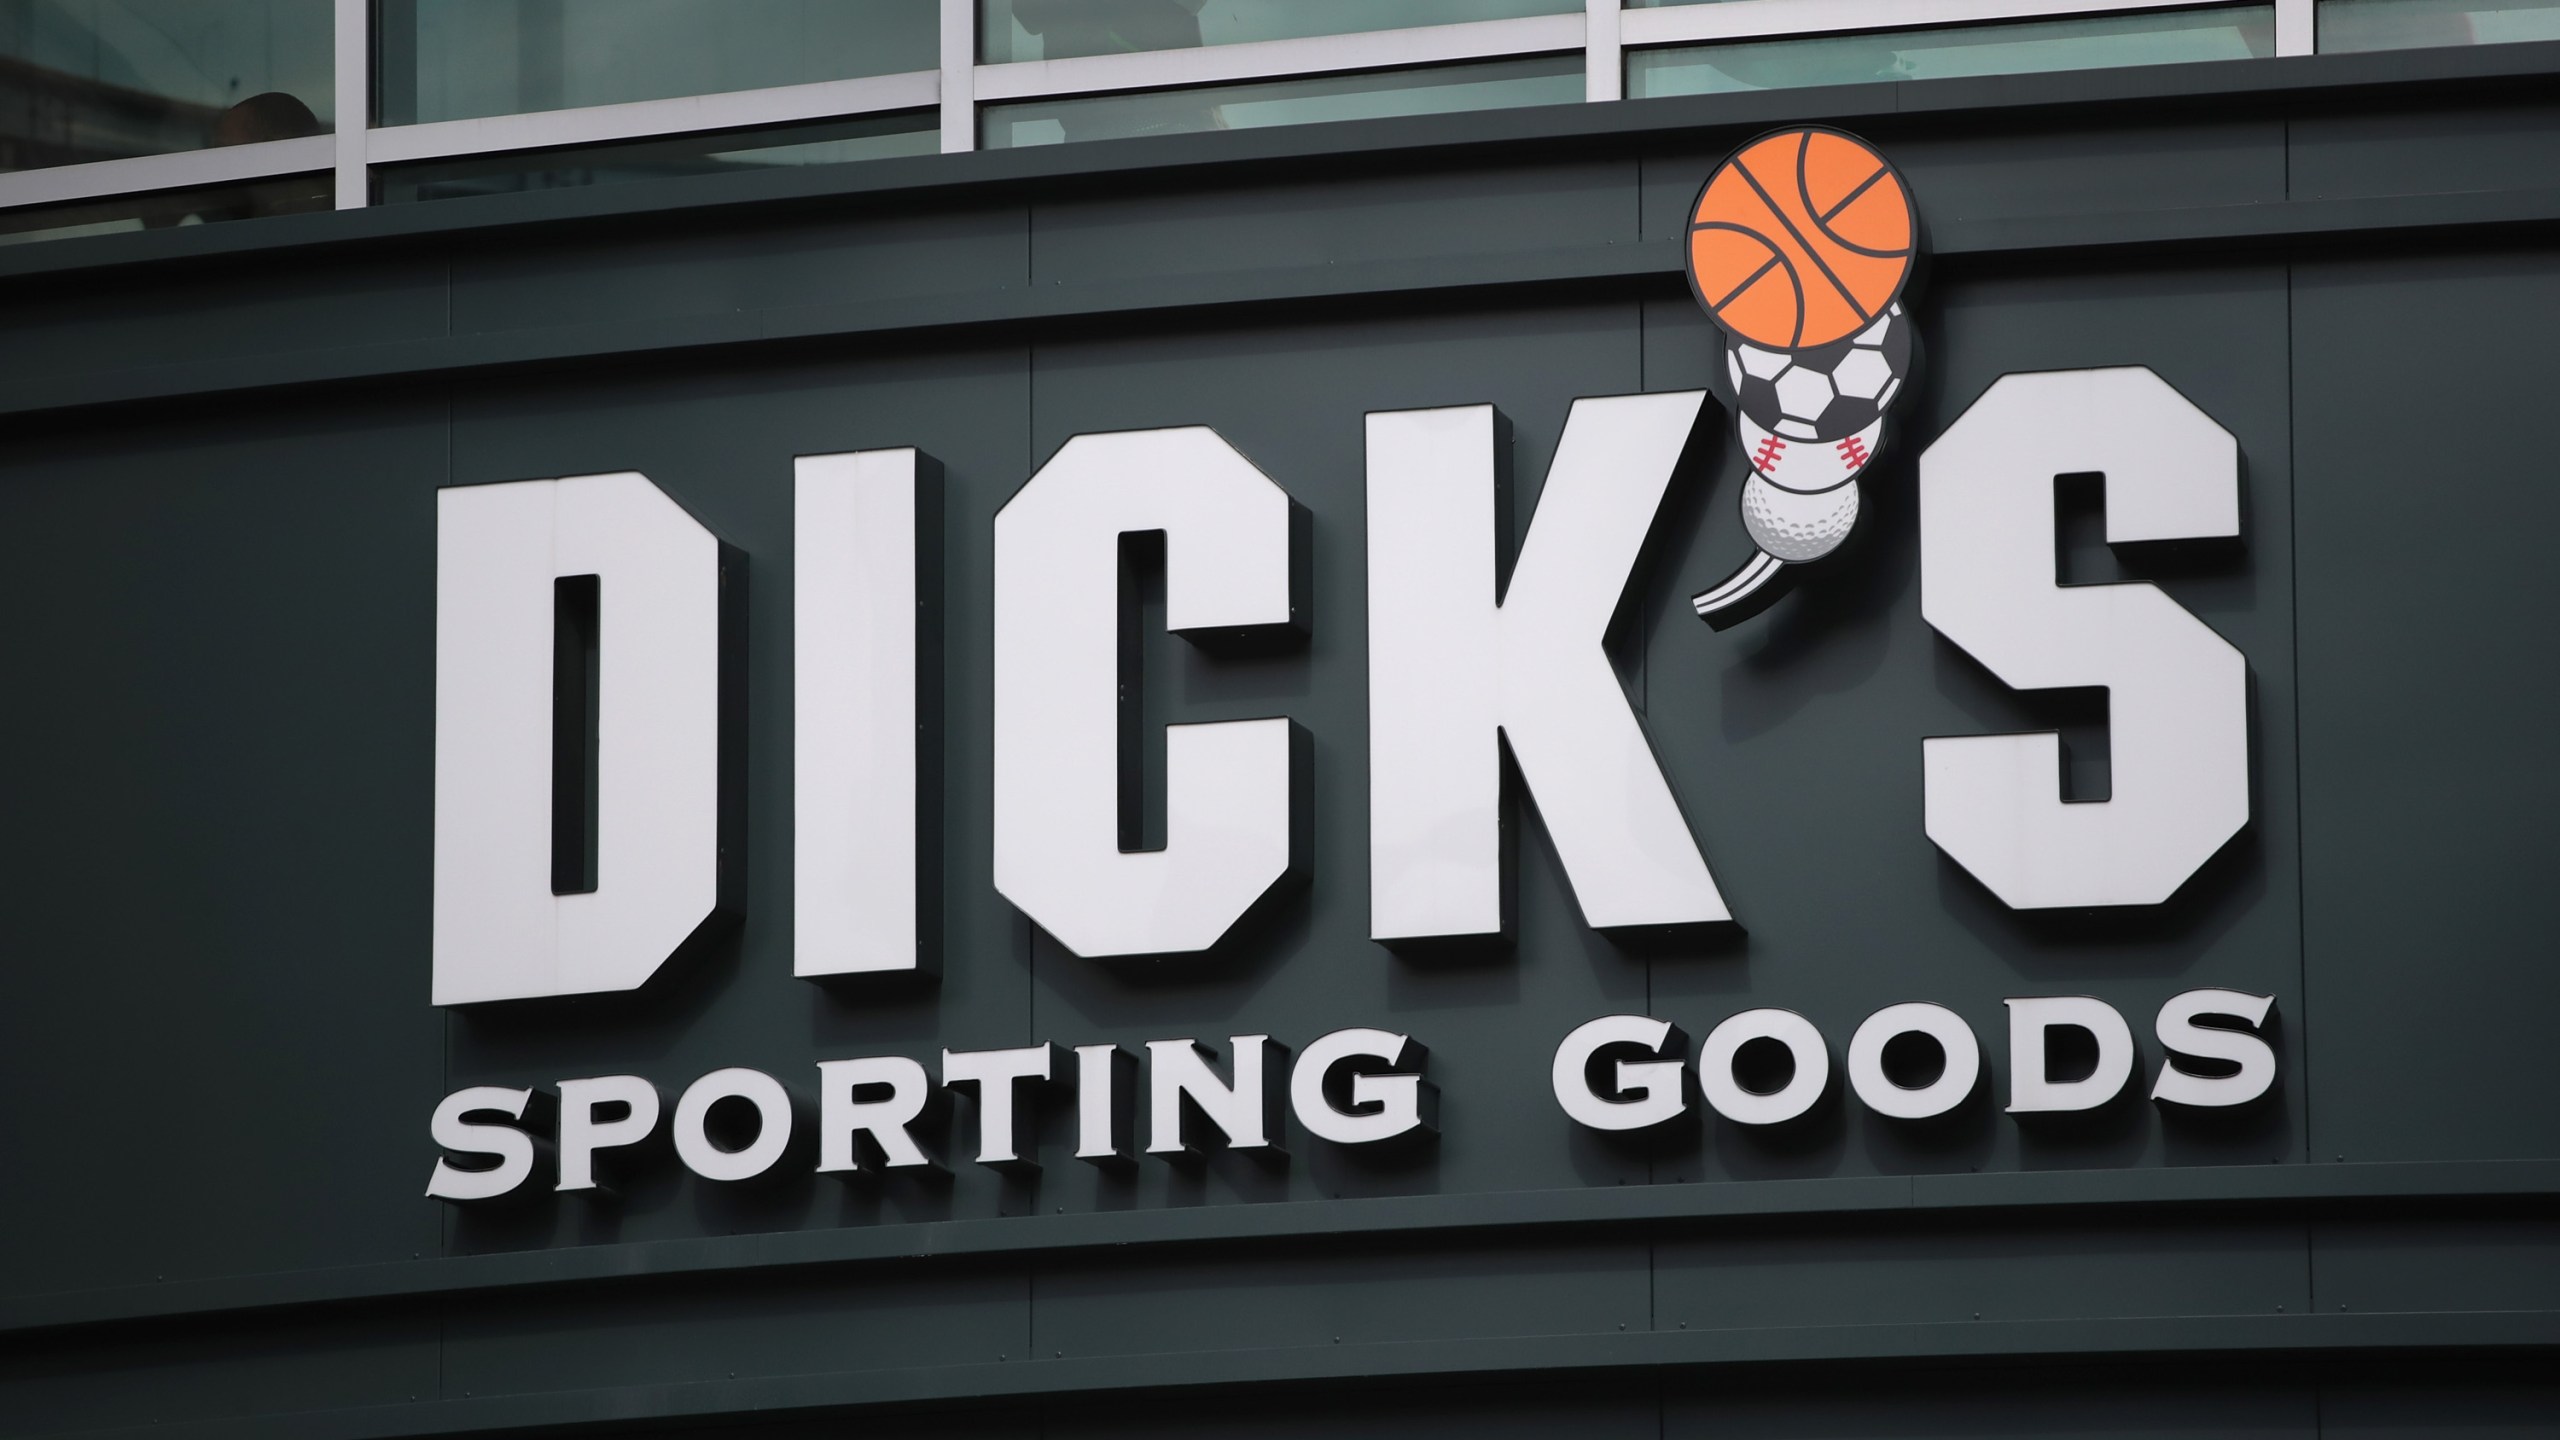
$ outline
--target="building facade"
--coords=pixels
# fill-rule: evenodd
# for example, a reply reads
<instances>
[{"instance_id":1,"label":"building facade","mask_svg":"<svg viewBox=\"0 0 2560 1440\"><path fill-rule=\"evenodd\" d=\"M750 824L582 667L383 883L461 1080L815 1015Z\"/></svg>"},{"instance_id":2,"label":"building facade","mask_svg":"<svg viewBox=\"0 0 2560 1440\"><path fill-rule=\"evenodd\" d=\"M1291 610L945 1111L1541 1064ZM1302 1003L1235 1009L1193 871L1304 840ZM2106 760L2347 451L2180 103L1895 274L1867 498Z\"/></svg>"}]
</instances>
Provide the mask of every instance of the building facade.
<instances>
[{"instance_id":1,"label":"building facade","mask_svg":"<svg viewBox=\"0 0 2560 1440\"><path fill-rule=\"evenodd\" d=\"M2042 0L880 0L26 1L0 21L0 569L10 626L0 984L0 1436L624 1435L2532 1436L2560 1431L2560 1081L2540 887L2560 795L2543 409L2560 371L2560 5L2396 0L2160 5ZM1856 225L1889 193L1911 224L1898 242ZM1789 144L1797 196L1748 157Z\"/></svg>"}]
</instances>

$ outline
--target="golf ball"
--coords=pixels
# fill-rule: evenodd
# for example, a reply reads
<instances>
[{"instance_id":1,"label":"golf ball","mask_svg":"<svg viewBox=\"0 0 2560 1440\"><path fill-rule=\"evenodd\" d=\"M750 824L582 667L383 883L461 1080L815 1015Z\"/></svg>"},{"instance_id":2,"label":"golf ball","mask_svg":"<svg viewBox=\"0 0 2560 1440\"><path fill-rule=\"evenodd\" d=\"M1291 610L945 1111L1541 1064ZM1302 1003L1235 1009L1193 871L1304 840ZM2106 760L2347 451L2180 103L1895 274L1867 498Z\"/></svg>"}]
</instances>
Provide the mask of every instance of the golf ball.
<instances>
[{"instance_id":1,"label":"golf ball","mask_svg":"<svg viewBox=\"0 0 2560 1440\"><path fill-rule=\"evenodd\" d=\"M1755 473L1743 485L1741 500L1746 529L1763 551L1782 561L1793 563L1815 560L1837 548L1852 530L1859 512L1859 487L1853 482L1813 495L1782 489Z\"/></svg>"}]
</instances>

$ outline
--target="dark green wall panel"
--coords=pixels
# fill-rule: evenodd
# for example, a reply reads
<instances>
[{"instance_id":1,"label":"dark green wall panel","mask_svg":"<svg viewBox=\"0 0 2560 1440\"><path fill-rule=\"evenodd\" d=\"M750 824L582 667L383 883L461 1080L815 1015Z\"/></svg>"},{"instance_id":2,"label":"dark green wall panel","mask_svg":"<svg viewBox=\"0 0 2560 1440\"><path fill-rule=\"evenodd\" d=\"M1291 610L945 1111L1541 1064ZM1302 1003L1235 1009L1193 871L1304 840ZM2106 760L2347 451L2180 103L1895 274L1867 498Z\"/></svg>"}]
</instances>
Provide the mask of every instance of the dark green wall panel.
<instances>
[{"instance_id":1,"label":"dark green wall panel","mask_svg":"<svg viewBox=\"0 0 2560 1440\"><path fill-rule=\"evenodd\" d=\"M2544 1384L2477 1384L2435 1387L2340 1384L2322 1394L2321 1417L2324 1433L2346 1440L2432 1440L2436 1437L2458 1437L2462 1440L2525 1440L2560 1432L2560 1387Z\"/></svg>"},{"instance_id":2,"label":"dark green wall panel","mask_svg":"<svg viewBox=\"0 0 2560 1440\"><path fill-rule=\"evenodd\" d=\"M1888 1383L1860 1393L1810 1399L1762 1394L1667 1400L1662 1435L1669 1440L1914 1440L1918 1437L1964 1437L1968 1440L2043 1440L2047 1437L2102 1435L2121 1440L2301 1440L2323 1433L2318 1402L2309 1387L2198 1385L2169 1376L2074 1376L2066 1379L1979 1372L1919 1383Z\"/></svg>"},{"instance_id":3,"label":"dark green wall panel","mask_svg":"<svg viewBox=\"0 0 2560 1440\"><path fill-rule=\"evenodd\" d=\"M282 1319L240 1316L213 1330L48 1337L11 1346L0 1358L0 1435L29 1436L120 1430L225 1420L255 1427L281 1410L334 1410L421 1405L435 1401L444 1348L432 1313L350 1319L311 1313Z\"/></svg>"},{"instance_id":4,"label":"dark green wall panel","mask_svg":"<svg viewBox=\"0 0 2560 1440\"><path fill-rule=\"evenodd\" d=\"M1511 1246L1495 1268L1471 1247L1336 1245L1312 1252L1141 1267L1116 1263L1043 1266L1034 1282L1033 1351L1036 1357L1142 1354L1522 1336L1614 1333L1648 1328L1649 1257L1643 1245Z\"/></svg>"},{"instance_id":5,"label":"dark green wall panel","mask_svg":"<svg viewBox=\"0 0 2560 1440\"><path fill-rule=\"evenodd\" d=\"M1199 1402L1138 1402L1098 1407L1086 1414L1050 1416L1043 1432L1047 1440L1143 1440L1176 1436L1191 1440L1277 1440L1317 1433L1335 1440L1535 1440L1566 1435L1596 1440L1659 1440L1661 1419L1650 1385L1638 1383L1596 1393L1586 1389L1564 1393L1527 1385L1490 1384L1430 1396L1370 1395L1353 1404L1271 1400L1234 1407Z\"/></svg>"},{"instance_id":6,"label":"dark green wall panel","mask_svg":"<svg viewBox=\"0 0 2560 1440\"><path fill-rule=\"evenodd\" d=\"M622 1295L568 1293L497 1305L447 1309L438 1393L445 1399L709 1382L845 1370L883 1370L1023 1358L1031 1289L1021 1273L907 1269L848 1276L820 1272L752 1286L716 1281Z\"/></svg>"},{"instance_id":7,"label":"dark green wall panel","mask_svg":"<svg viewBox=\"0 0 2560 1440\"><path fill-rule=\"evenodd\" d=\"M1276 184L1209 183L1176 191L1048 199L1031 211L1032 276L1035 283L1052 284L1234 270L1283 269L1385 260L1427 261L1574 246L1633 242L1638 234L1636 161L1570 165L1389 169Z\"/></svg>"},{"instance_id":8,"label":"dark green wall panel","mask_svg":"<svg viewBox=\"0 0 2560 1440\"><path fill-rule=\"evenodd\" d=\"M2060 1226L2030 1221L1994 1224L1910 1223L1858 1234L1808 1233L1800 1228L1757 1230L1657 1247L1655 1328L1727 1329L1766 1326L1932 1323L2132 1316L2303 1313L2310 1301L2304 1243L2299 1227L2275 1224L2180 1227Z\"/></svg>"},{"instance_id":9,"label":"dark green wall panel","mask_svg":"<svg viewBox=\"0 0 2560 1440\"><path fill-rule=\"evenodd\" d=\"M2560 1308L2560 1220L2493 1215L2430 1223L2340 1220L2313 1227L2311 1254L2314 1286L2320 1309L2356 1312L2525 1311Z\"/></svg>"},{"instance_id":10,"label":"dark green wall panel","mask_svg":"<svg viewBox=\"0 0 2560 1440\"><path fill-rule=\"evenodd\" d=\"M956 295L1022 283L1027 275L1025 212L1021 207L933 209L916 214L895 206L836 206L856 213L784 220L746 232L705 232L697 226L651 224L600 253L592 237L471 247L453 260L451 331L457 334L898 300Z\"/></svg>"},{"instance_id":11,"label":"dark green wall panel","mask_svg":"<svg viewBox=\"0 0 2560 1440\"><path fill-rule=\"evenodd\" d=\"M13 621L0 747L21 760L0 770L0 860L12 898L0 914L0 1041L13 1081L0 1089L7 1180L0 1182L0 1230L14 1235L0 1285L17 1293L404 1259L435 1248L440 1208L424 1200L421 1151L395 1141L441 1093L440 1018L426 1006L422 954L431 891L432 573L396 557L431 553L442 407L371 401L74 430L0 442L0 529L10 537L0 599Z\"/></svg>"},{"instance_id":12,"label":"dark green wall panel","mask_svg":"<svg viewBox=\"0 0 2560 1440\"><path fill-rule=\"evenodd\" d=\"M2292 196L2321 198L2498 190L2517 184L2522 176L2547 176L2560 160L2560 107L2543 100L2436 107L2386 103L2352 112L2302 116L2290 124L2288 186Z\"/></svg>"},{"instance_id":13,"label":"dark green wall panel","mask_svg":"<svg viewBox=\"0 0 2560 1440\"><path fill-rule=\"evenodd\" d=\"M2560 266L2544 251L2327 261L2298 267L2295 295L2296 431L2305 483L2300 494L2305 906L2315 1156L2355 1159L2548 1156L2560 1150L2560 1091L2552 1086L2547 1017L2560 1007L2560 976L2540 895L2548 889L2551 816L2560 810L2560 761L2548 724L2560 694L2549 655L2560 582L2546 540L2560 525L2560 489L2535 480L2551 468L2535 422L2552 394L2551 337L2560 321Z\"/></svg>"},{"instance_id":14,"label":"dark green wall panel","mask_svg":"<svg viewBox=\"0 0 2560 1440\"><path fill-rule=\"evenodd\" d=\"M232 264L181 275L117 275L61 277L10 285L0 306L0 381L46 381L70 372L134 370L153 366L395 342L445 333L448 298L445 266L439 259L394 256L329 259L287 268Z\"/></svg>"}]
</instances>

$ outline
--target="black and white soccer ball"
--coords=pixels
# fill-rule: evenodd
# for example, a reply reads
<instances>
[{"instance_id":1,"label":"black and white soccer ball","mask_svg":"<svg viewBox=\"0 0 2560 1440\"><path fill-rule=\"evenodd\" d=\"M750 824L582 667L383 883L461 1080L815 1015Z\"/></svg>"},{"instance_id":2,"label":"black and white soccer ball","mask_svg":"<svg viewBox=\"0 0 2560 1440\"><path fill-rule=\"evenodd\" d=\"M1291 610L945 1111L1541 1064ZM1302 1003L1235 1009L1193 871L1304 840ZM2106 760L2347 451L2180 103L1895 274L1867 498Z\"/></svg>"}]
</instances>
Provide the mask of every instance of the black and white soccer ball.
<instances>
[{"instance_id":1,"label":"black and white soccer ball","mask_svg":"<svg viewBox=\"0 0 2560 1440\"><path fill-rule=\"evenodd\" d=\"M1867 328L1845 340L1800 351L1766 349L1734 340L1727 341L1728 375L1741 412L1764 429L1791 440L1830 444L1866 431L1881 418L1911 374L1915 355L1915 324L1897 302Z\"/></svg>"}]
</instances>

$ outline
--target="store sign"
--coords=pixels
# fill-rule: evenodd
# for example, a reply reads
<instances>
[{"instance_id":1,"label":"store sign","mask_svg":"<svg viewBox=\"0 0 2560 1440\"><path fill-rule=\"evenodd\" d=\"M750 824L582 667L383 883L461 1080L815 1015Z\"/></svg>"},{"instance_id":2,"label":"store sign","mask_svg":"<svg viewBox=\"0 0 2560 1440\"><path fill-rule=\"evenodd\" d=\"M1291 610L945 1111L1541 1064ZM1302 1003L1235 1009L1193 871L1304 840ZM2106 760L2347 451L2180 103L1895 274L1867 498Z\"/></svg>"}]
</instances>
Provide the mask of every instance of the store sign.
<instances>
[{"instance_id":1,"label":"store sign","mask_svg":"<svg viewBox=\"0 0 2560 1440\"><path fill-rule=\"evenodd\" d=\"M439 493L433 1003L452 1006L631 990L740 915L744 560L639 473L456 487ZM1511 859L1502 834L1505 745L1588 925L1646 931L1729 922L1728 902L1602 644L1683 459L1722 411L1694 390L1574 401L1506 586L1499 578L1496 484L1504 421L1489 405L1371 413L1366 422L1366 616L1367 631L1370 936L1385 945L1479 942L1505 934ZM2016 689L2108 688L2114 792L2102 803L2065 802L2056 735L1916 737L1929 839L2014 909L2161 904L2248 821L2247 673L2240 653L2152 584L2058 585L2054 478L2103 473L2111 543L2237 536L2240 458L2233 436L2148 369L2128 368L2007 375L1920 457L1922 612L1935 630ZM1284 484L1207 427L1078 435L1035 472L994 519L993 886L1076 957L1201 956L1307 876L1310 737L1287 716L1166 727L1164 845L1122 848L1122 546L1134 535L1161 539L1166 628L1208 648L1303 642L1312 527ZM665 1117L656 1087L632 1075L456 1092L433 1117L443 1161L429 1193L472 1200L520 1190L535 1164L531 1130L557 1128L560 1190L593 1187L596 1159L663 1132L697 1175L741 1181L796 1163L824 1172L934 1164L912 1130L940 1087L975 1091L978 1163L1029 1164L1033 1088L1073 1087L1080 1159L1278 1149L1285 1113L1321 1142L1373 1146L1428 1132L1438 1108L1417 1037L1358 1027L1289 1048L1262 1034L1161 1039L1137 1054L1104 1044L943 1053L939 1079L901 1056L821 1063L812 1118L790 1084L750 1068L702 1076ZM925 972L938 966L939 470L913 449L801 457L795 479L794 971L805 978ZM1755 559L1702 614L1729 624L1782 590L1767 577L1819 558L1855 518L1855 486L1913 353L1899 299L1918 241L1900 177L1848 136L1796 131L1745 146L1702 194L1700 236L1740 224L1773 259L1705 300L1730 331ZM1596 1130L1646 1130L1705 1106L1746 1126L1796 1121L1830 1088L1831 1047L1801 1016L1761 1008L1723 1020L1691 1060L1667 1021L1612 1015L1570 1030L1550 1056L1558 1106ZM2131 1022L2092 998L2010 999L2011 1112L2083 1112L2132 1082ZM1983 1070L1972 1030L1939 1005L1887 1005L1847 1038L1848 1088L1881 1116L1925 1121L1972 1095ZM2266 997L2200 988L2162 998L2155 1099L2218 1108L2265 1095L2275 1073ZM1790 1051L1794 1078L1764 1094L1735 1080L1736 1055L1756 1039ZM2045 1032L2085 1031L2099 1058L2086 1078L2048 1078ZM1908 1034L1937 1047L1936 1078L1909 1087L1886 1075L1884 1047ZM762 1117L743 1149L713 1143L706 1117L731 1099ZM1773 154L1797 167L1802 195L1773 202L1753 166ZM1846 259L1779 228L1810 206ZM1831 297L1774 277L1794 258L1835 278ZM1797 501L1827 495L1848 517L1824 531ZM1750 382L1766 379L1779 410L1760 426Z\"/></svg>"},{"instance_id":2,"label":"store sign","mask_svg":"<svg viewBox=\"0 0 2560 1440\"><path fill-rule=\"evenodd\" d=\"M1035 1046L941 1054L941 1089L964 1088L976 1098L974 1134L958 1148L976 1163L1002 1170L1039 1168L1031 1120L1042 1091L1062 1086L1074 1094L1074 1159L1119 1168L1144 1155L1181 1163L1217 1150L1285 1163L1284 1116L1316 1141L1353 1148L1411 1144L1436 1132L1440 1105L1420 1040L1383 1029L1349 1028L1317 1037L1298 1055L1266 1034L1228 1036L1223 1076L1214 1049L1191 1037L1146 1041L1144 1063L1121 1045ZM924 1063L901 1055L819 1062L814 1109L782 1079L747 1067L717 1069L688 1085L668 1116L659 1088L636 1074L563 1079L553 1092L485 1085L454 1091L433 1113L431 1135L450 1155L436 1162L426 1194L449 1201L485 1201L528 1192L537 1175L538 1135L556 1137L556 1191L589 1193L610 1185L604 1169L665 1135L683 1167L709 1182L744 1182L804 1173L844 1175L934 1171L944 1167L923 1131L938 1088ZM1733 1014L1707 1035L1693 1065L1678 1027L1657 1017L1612 1014L1573 1028L1552 1053L1551 1092L1565 1115L1596 1132L1663 1130L1706 1109L1743 1127L1781 1127L1806 1119L1834 1090L1830 1048L1812 1023L1788 1010L1763 1008ZM2123 1096L2136 1068L2133 1034L2121 1011L2089 996L2039 996L2008 999L2009 1114L2060 1118L2097 1111ZM1980 1042L1961 1016L1937 1004L1912 1002L1883 1007L1856 1028L1847 1048L1847 1085L1863 1107L1893 1121L1923 1123L1951 1113L1982 1089ZM2147 1092L2163 1106L2226 1111L2266 1097L2278 1073L2274 1048L2259 1032L2274 1009L2270 997L2214 988L2174 994L2156 1014L2155 1034L2168 1053ZM1743 1047L1761 1039L1784 1045L1793 1067L1775 1091L1756 1090L1739 1071ZM2097 1050L2086 1076L2054 1078L2048 1033L2063 1029L2081 1031ZM1936 1053L1930 1078L1912 1083L1890 1073L1886 1047L1918 1036ZM713 1132L712 1108L731 1099L752 1105L758 1120L743 1144Z\"/></svg>"},{"instance_id":3,"label":"store sign","mask_svg":"<svg viewBox=\"0 0 2560 1440\"><path fill-rule=\"evenodd\" d=\"M1918 325L1903 304L1922 253L1919 214L1906 181L1883 156L1857 137L1823 127L1781 129L1748 141L1711 172L1692 207L1684 263L1692 293L1723 333L1737 438L1750 468L1737 498L1757 554L1724 582L1692 597L1697 616L1721 631L1760 613L1784 595L1807 567L1843 546L1862 511L1858 479L1885 449L1890 407L1908 393L1921 358Z\"/></svg>"},{"instance_id":4,"label":"store sign","mask_svg":"<svg viewBox=\"0 0 2560 1440\"><path fill-rule=\"evenodd\" d=\"M643 476L626 473L445 489L440 495L434 1001L444 1005L634 989L739 903L733 850L742 561ZM1507 590L1496 593L1495 475L1500 419L1489 406L1393 412L1368 417L1370 934L1385 943L1499 936L1505 923L1500 746L1507 743L1587 922L1605 930L1723 923L1731 912L1601 643L1708 397L1685 392L1575 401ZM1942 634L2016 689L2103 685L2111 694L2114 793L2103 803L2066 803L2053 734L1921 740L1928 837L2015 909L2160 904L2247 822L2246 661L2152 584L2057 585L2054 476L2103 472L2111 542L2230 536L2238 532L2238 450L2230 434L2147 369L2009 375L1994 385L1920 460L1923 615ZM1095 958L1204 953L1304 867L1308 746L1286 717L1167 727L1167 843L1125 851L1119 837L1120 542L1133 533L1164 536L1167 627L1203 645L1251 644L1304 628L1308 525L1284 489L1210 429L1186 428L1076 437L995 518L994 886L1073 954ZM809 977L930 966L934 878L921 679L932 673L934 468L911 450L803 457L797 478L796 973ZM593 884L562 883L563 824L590 782L565 774L589 696L562 654L560 613L584 594L593 603Z\"/></svg>"}]
</instances>

